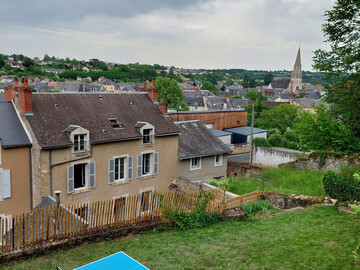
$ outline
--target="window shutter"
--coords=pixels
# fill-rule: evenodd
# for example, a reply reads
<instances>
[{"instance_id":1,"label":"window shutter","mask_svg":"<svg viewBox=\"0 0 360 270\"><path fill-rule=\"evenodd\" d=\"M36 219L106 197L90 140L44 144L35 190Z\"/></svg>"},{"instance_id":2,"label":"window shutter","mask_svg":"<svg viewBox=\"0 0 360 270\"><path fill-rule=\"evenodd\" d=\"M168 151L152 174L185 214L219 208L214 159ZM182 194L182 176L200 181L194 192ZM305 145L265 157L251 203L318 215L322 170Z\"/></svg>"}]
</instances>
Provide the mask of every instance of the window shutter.
<instances>
[{"instance_id":1,"label":"window shutter","mask_svg":"<svg viewBox=\"0 0 360 270\"><path fill-rule=\"evenodd\" d=\"M68 193L72 193L74 190L74 168L73 166L69 166L68 168L67 166L67 191Z\"/></svg>"},{"instance_id":2,"label":"window shutter","mask_svg":"<svg viewBox=\"0 0 360 270\"><path fill-rule=\"evenodd\" d=\"M108 174L109 172L108 182L109 184L113 184L115 181L115 161L116 160L112 159L108 161Z\"/></svg>"},{"instance_id":3,"label":"window shutter","mask_svg":"<svg viewBox=\"0 0 360 270\"><path fill-rule=\"evenodd\" d=\"M129 156L128 159L128 180L131 180L133 177L133 156Z\"/></svg>"},{"instance_id":4,"label":"window shutter","mask_svg":"<svg viewBox=\"0 0 360 270\"><path fill-rule=\"evenodd\" d=\"M95 188L96 184L96 166L95 162L90 162L89 165L89 188Z\"/></svg>"},{"instance_id":5,"label":"window shutter","mask_svg":"<svg viewBox=\"0 0 360 270\"><path fill-rule=\"evenodd\" d=\"M142 155L138 155L137 158L137 178L143 177L142 176Z\"/></svg>"},{"instance_id":6,"label":"window shutter","mask_svg":"<svg viewBox=\"0 0 360 270\"><path fill-rule=\"evenodd\" d=\"M158 174L158 152L155 152L154 155L154 174Z\"/></svg>"},{"instance_id":7,"label":"window shutter","mask_svg":"<svg viewBox=\"0 0 360 270\"><path fill-rule=\"evenodd\" d=\"M2 175L2 192L1 196L3 199L12 197L11 196L11 185L10 174L10 170L3 170Z\"/></svg>"}]
</instances>

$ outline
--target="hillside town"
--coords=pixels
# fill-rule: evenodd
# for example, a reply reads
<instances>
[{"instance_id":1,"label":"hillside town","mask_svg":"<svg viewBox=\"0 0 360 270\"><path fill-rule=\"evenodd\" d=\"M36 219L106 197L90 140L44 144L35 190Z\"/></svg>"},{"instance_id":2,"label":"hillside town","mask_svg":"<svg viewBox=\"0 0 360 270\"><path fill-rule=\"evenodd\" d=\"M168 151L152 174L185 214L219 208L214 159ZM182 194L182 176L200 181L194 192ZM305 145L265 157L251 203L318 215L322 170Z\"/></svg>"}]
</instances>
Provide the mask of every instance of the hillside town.
<instances>
[{"instance_id":1,"label":"hillside town","mask_svg":"<svg viewBox=\"0 0 360 270\"><path fill-rule=\"evenodd\" d=\"M273 70L182 68L171 65L108 62L97 59L81 60L44 55L33 57L15 53L0 53L0 269L272 269L358 269L360 259L360 221L360 175L359 37L360 25L358 21L360 6L357 1L334 1L332 9L325 11L323 33L332 47L330 51L319 49L313 55L313 72L304 70L303 52L308 45L296 44L287 58L293 70ZM355 34L350 37L345 34L344 23ZM339 10L347 13L347 19L342 18Z\"/></svg>"}]
</instances>

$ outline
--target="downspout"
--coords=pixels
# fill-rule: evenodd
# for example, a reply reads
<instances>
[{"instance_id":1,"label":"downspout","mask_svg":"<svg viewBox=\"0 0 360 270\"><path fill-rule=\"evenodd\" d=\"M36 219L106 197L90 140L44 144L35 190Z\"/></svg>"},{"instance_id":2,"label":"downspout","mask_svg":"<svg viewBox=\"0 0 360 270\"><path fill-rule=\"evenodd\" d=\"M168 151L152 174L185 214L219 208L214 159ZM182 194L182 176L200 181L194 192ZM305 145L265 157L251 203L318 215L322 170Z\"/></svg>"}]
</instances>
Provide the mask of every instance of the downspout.
<instances>
[{"instance_id":1,"label":"downspout","mask_svg":"<svg viewBox=\"0 0 360 270\"><path fill-rule=\"evenodd\" d=\"M31 147L29 147L29 176L30 192L30 211L34 210L33 209L33 195L32 178L32 160Z\"/></svg>"},{"instance_id":2,"label":"downspout","mask_svg":"<svg viewBox=\"0 0 360 270\"><path fill-rule=\"evenodd\" d=\"M50 194L48 195L52 196L52 188L53 190L52 185L52 153L50 148L49 153L49 166L50 182Z\"/></svg>"}]
</instances>

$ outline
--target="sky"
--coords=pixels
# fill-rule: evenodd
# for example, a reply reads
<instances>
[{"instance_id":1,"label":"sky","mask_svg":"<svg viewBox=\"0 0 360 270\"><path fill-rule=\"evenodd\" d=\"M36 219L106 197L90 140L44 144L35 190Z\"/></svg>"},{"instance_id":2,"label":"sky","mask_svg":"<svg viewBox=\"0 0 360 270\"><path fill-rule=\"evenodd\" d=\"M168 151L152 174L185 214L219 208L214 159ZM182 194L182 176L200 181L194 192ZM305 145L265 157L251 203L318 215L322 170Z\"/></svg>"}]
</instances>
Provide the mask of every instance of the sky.
<instances>
[{"instance_id":1,"label":"sky","mask_svg":"<svg viewBox=\"0 0 360 270\"><path fill-rule=\"evenodd\" d=\"M63 58L67 57L82 60L97 58L106 62L125 63L159 64L185 68L204 68L208 69L227 68L240 68L254 70L292 70L299 45L301 49L302 69L311 71L313 51L320 48L328 49L320 26L324 23L323 13L333 7L333 0L100 0L15 0L0 0L0 53L9 54L17 53L29 56L43 58L44 54Z\"/></svg>"}]
</instances>

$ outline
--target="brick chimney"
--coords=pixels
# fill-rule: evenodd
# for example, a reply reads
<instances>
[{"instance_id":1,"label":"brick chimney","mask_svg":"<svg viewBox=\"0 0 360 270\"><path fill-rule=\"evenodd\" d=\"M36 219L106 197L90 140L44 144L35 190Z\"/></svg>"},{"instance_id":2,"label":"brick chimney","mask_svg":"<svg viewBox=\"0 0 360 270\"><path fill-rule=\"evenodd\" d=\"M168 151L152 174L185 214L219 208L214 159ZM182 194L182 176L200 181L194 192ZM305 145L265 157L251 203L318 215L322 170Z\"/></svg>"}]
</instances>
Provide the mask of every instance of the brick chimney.
<instances>
[{"instance_id":1,"label":"brick chimney","mask_svg":"<svg viewBox=\"0 0 360 270\"><path fill-rule=\"evenodd\" d=\"M155 89L155 80L152 80L152 88Z\"/></svg>"},{"instance_id":2,"label":"brick chimney","mask_svg":"<svg viewBox=\"0 0 360 270\"><path fill-rule=\"evenodd\" d=\"M159 107L164 114L167 114L168 112L168 104L165 102L159 102Z\"/></svg>"},{"instance_id":3,"label":"brick chimney","mask_svg":"<svg viewBox=\"0 0 360 270\"><path fill-rule=\"evenodd\" d=\"M19 85L19 80L16 76L14 79L14 85L17 86Z\"/></svg>"},{"instance_id":4,"label":"brick chimney","mask_svg":"<svg viewBox=\"0 0 360 270\"><path fill-rule=\"evenodd\" d=\"M228 92L226 96L226 101L229 102L230 100L230 94Z\"/></svg>"},{"instance_id":5,"label":"brick chimney","mask_svg":"<svg viewBox=\"0 0 360 270\"><path fill-rule=\"evenodd\" d=\"M15 87L17 86L13 85L9 85L9 86L4 88L4 97L5 101L13 101L15 96Z\"/></svg>"},{"instance_id":6,"label":"brick chimney","mask_svg":"<svg viewBox=\"0 0 360 270\"><path fill-rule=\"evenodd\" d=\"M21 81L21 86L18 85L18 78L16 81L14 78L14 85L9 86L4 89L5 95L4 97L6 102L7 101L14 102L15 106L16 104L21 115L32 112L32 90L28 85L28 81L27 79L23 79L22 83Z\"/></svg>"},{"instance_id":7,"label":"brick chimney","mask_svg":"<svg viewBox=\"0 0 360 270\"><path fill-rule=\"evenodd\" d=\"M195 88L196 92L199 92L199 87L197 87Z\"/></svg>"},{"instance_id":8,"label":"brick chimney","mask_svg":"<svg viewBox=\"0 0 360 270\"><path fill-rule=\"evenodd\" d=\"M146 89L147 87L147 82L144 82L143 88Z\"/></svg>"}]
</instances>

